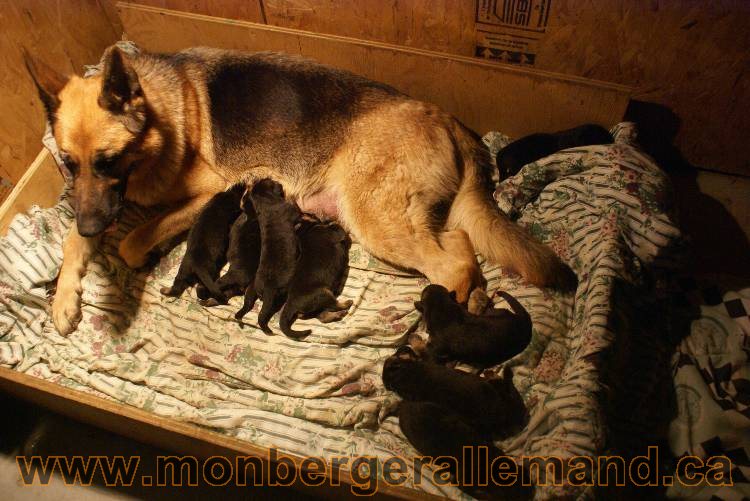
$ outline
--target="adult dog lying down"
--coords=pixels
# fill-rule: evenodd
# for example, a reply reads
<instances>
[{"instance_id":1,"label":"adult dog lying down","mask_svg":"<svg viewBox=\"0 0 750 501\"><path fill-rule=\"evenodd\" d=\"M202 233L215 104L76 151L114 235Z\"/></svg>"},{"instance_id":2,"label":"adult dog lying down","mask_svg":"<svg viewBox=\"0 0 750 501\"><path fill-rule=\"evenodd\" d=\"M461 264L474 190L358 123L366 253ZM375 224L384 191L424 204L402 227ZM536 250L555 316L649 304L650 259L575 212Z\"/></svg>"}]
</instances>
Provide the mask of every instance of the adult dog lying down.
<instances>
[{"instance_id":1,"label":"adult dog lying down","mask_svg":"<svg viewBox=\"0 0 750 501\"><path fill-rule=\"evenodd\" d=\"M106 51L102 74L91 78L65 77L27 55L26 64L37 86L65 164L74 180L73 199L77 222L64 243L64 258L52 307L54 325L64 335L74 330L80 318L81 279L98 237L116 222L125 199L147 206L165 204L171 208L130 232L121 242L118 253L131 268L145 265L148 253L160 243L186 230L210 196L234 183L268 177L278 181L304 211L339 221L369 252L388 262L423 273L431 281L456 292L460 303L482 282L474 251L521 273L528 281L541 286L563 286L570 282L570 270L550 251L497 211L487 189L489 155L474 133L434 105L416 101L387 86L302 59L274 53L244 53L202 48L189 49L172 55L145 54L129 57L113 46Z\"/></svg>"}]
</instances>

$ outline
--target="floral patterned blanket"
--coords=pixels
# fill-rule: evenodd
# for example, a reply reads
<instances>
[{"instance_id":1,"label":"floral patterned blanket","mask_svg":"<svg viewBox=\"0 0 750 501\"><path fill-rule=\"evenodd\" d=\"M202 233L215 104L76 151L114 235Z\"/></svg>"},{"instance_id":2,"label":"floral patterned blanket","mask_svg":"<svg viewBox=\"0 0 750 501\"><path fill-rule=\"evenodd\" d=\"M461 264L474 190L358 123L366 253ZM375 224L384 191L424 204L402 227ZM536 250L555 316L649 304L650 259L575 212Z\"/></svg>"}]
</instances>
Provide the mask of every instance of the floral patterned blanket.
<instances>
[{"instance_id":1,"label":"floral patterned blanket","mask_svg":"<svg viewBox=\"0 0 750 501\"><path fill-rule=\"evenodd\" d=\"M147 211L133 206L126 211L117 233L107 234L83 281L83 321L67 339L56 333L48 313L49 295L62 259L61 243L73 216L65 195L55 207L18 215L0 244L0 364L81 391L93 393L164 416L205 426L259 445L297 454L328 457L339 455L411 456L416 454L400 432L392 412L399 398L384 389L380 376L383 361L411 332L423 329L413 303L426 283L425 279L393 270L354 244L350 255L350 271L342 297L354 301L349 315L339 322L324 325L314 320L298 322L314 332L303 342L265 334L251 324L242 329L232 316L242 301L235 297L228 306L206 308L198 304L193 290L177 299L162 296L158 289L172 280L186 246L180 244L148 271L132 271L116 256L117 243L127 231L147 216ZM606 388L602 359L619 336L627 335L628 325L618 321L628 302L613 301L620 281L640 287L653 270L670 264L670 252L681 236L672 219L669 182L653 161L634 146L634 127L626 123L614 127L615 144L566 150L526 166L519 174L500 183L494 195L500 207L551 247L573 268L580 280L576 295L562 295L532 287L497 266L482 264L491 294L505 289L518 298L533 317L533 339L528 349L504 364L513 369L513 380L531 411L529 424L517 435L500 444L510 455L597 455L607 444L607 425L600 395ZM536 488L539 499L568 494L587 496L590 492L566 484ZM456 489L423 482L419 489L453 497L461 496ZM493 132L484 139L494 155L508 138Z\"/></svg>"}]
</instances>

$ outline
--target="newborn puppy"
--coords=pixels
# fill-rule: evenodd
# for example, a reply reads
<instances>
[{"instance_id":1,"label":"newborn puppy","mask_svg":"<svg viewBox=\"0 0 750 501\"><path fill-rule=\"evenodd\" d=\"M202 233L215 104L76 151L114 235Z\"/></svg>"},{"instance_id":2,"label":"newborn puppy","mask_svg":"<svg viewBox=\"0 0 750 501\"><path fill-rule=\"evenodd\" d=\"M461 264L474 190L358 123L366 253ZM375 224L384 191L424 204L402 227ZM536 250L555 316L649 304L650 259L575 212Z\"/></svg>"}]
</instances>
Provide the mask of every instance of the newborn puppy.
<instances>
[{"instance_id":1,"label":"newborn puppy","mask_svg":"<svg viewBox=\"0 0 750 501\"><path fill-rule=\"evenodd\" d=\"M449 293L445 287L433 284L428 286L422 291L421 300L415 302L415 306L423 315L429 335L428 352L437 362L460 360L483 368L498 364L514 356L524 350L531 340L532 323L529 314L517 300L505 292L501 293L513 310L494 309L482 316L472 314L455 301L455 293Z\"/></svg>"},{"instance_id":2,"label":"newborn puppy","mask_svg":"<svg viewBox=\"0 0 750 501\"><path fill-rule=\"evenodd\" d=\"M230 226L234 223L240 212L240 200L245 189L244 185L238 184L226 191L216 194L204 207L188 234L186 251L172 286L162 288L161 293L168 296L180 296L185 289L197 283L207 289L208 293L220 303L225 303L226 299L220 290L215 281L222 267L226 262L226 254L229 238ZM199 297L205 299L206 294L199 290Z\"/></svg>"},{"instance_id":3,"label":"newborn puppy","mask_svg":"<svg viewBox=\"0 0 750 501\"><path fill-rule=\"evenodd\" d=\"M233 224L230 231L227 258L229 265L227 272L217 281L217 285L224 295L229 298L243 294L249 287L254 288L254 281L259 264L261 247L261 238L258 218L252 203L248 189L243 196L241 205L243 211Z\"/></svg>"},{"instance_id":4,"label":"newborn puppy","mask_svg":"<svg viewBox=\"0 0 750 501\"><path fill-rule=\"evenodd\" d=\"M244 304L234 317L240 320L250 310L258 297L262 298L263 304L258 316L259 327L267 334L273 334L267 323L282 306L287 296L288 287L292 279L299 254L299 242L294 228L300 217L300 212L297 206L285 199L282 185L270 179L264 179L257 182L250 192L250 199L257 214L261 240L260 258L253 288L247 287Z\"/></svg>"},{"instance_id":5,"label":"newborn puppy","mask_svg":"<svg viewBox=\"0 0 750 501\"><path fill-rule=\"evenodd\" d=\"M342 318L352 304L351 300L339 302L335 299L342 289L348 265L348 253L351 242L345 230L336 223L323 223L317 220L305 219L301 224L297 232L300 244L300 256L292 280L289 285L286 303L281 313L280 322L281 329L287 336L299 338L311 334L310 330L298 331L292 330L292 324L298 317L309 318L316 315L323 322L330 322Z\"/></svg>"},{"instance_id":6,"label":"newborn puppy","mask_svg":"<svg viewBox=\"0 0 750 501\"><path fill-rule=\"evenodd\" d=\"M403 401L399 406L398 415L400 428L411 444L423 455L435 458L434 464L440 466L439 458L451 457L456 459L455 467L449 470L461 489L478 499L530 499L533 489L522 485L520 481L521 476L519 470L518 479L513 485L505 486L496 485L487 474L488 486L478 485L478 472L490 471L490 467L495 459L506 454L497 448L490 438L478 432L455 410L430 402L417 402ZM470 447L473 459L471 465L473 472L465 471L462 462L464 458L464 447ZM487 447L487 456L479 452L481 447ZM473 476L464 478L466 474ZM451 465L448 461L442 462Z\"/></svg>"},{"instance_id":7,"label":"newborn puppy","mask_svg":"<svg viewBox=\"0 0 750 501\"><path fill-rule=\"evenodd\" d=\"M509 144L498 153L496 161L501 179L517 174L523 166L559 151L570 148L589 145L608 144L614 142L611 134L603 127L593 124L586 124L574 128L554 133L538 133L526 136Z\"/></svg>"},{"instance_id":8,"label":"newborn puppy","mask_svg":"<svg viewBox=\"0 0 750 501\"><path fill-rule=\"evenodd\" d=\"M455 411L468 426L489 440L493 438L503 438L509 435L524 423L527 413L522 398L513 385L510 376L499 379L483 379L476 375L463 373L431 361L419 360L414 352L407 346L402 346L396 353L385 361L382 374L382 378L386 388L397 393L406 401L418 401L431 402Z\"/></svg>"}]
</instances>

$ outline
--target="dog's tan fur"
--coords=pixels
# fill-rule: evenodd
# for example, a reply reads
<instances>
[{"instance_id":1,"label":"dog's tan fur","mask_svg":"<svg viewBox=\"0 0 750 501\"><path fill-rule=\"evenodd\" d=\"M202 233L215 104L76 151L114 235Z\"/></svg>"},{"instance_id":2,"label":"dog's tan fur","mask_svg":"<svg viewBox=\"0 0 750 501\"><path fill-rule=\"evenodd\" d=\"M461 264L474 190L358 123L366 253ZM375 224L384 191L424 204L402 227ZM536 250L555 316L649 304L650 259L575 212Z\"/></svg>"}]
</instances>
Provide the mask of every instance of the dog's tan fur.
<instances>
[{"instance_id":1,"label":"dog's tan fur","mask_svg":"<svg viewBox=\"0 0 750 501\"><path fill-rule=\"evenodd\" d=\"M262 162L240 165L215 156L205 64L185 65L175 70L152 58L129 60L112 47L106 55L103 76L64 79L29 57L27 63L43 98L53 103L47 110L55 119L54 134L60 149L76 161L79 171L74 183L74 204L77 211L96 210L97 199L109 180L93 174L91 158L99 152L125 152L118 162L118 169L135 166L127 181L125 199L144 205L168 204L172 208L138 228L124 238L118 251L128 265L137 268L145 263L148 252L163 241L187 230L208 198L234 182L270 177L282 183L288 196L300 200L325 190L337 194L340 223L373 254L396 265L420 271L431 281L456 291L459 301L465 302L473 288L484 286L474 250L501 264L515 269L538 286L559 283L564 268L551 251L533 239L497 211L484 184L487 153L472 134L449 115L434 106L399 95L384 98L376 92L363 92L358 109L363 110L346 123L346 133L325 162L314 169L292 170ZM80 236L74 226L65 243L63 264L53 305L53 319L59 331L65 335L74 329L80 314L80 282L97 239ZM106 74L123 66L138 76L134 94L114 113L102 106ZM441 228L435 229L431 209L442 200L452 200ZM232 53L211 49L194 49L206 62ZM274 122L264 125L267 134L274 134ZM147 114L148 122L139 130L140 119ZM289 133L279 124L278 134Z\"/></svg>"}]
</instances>

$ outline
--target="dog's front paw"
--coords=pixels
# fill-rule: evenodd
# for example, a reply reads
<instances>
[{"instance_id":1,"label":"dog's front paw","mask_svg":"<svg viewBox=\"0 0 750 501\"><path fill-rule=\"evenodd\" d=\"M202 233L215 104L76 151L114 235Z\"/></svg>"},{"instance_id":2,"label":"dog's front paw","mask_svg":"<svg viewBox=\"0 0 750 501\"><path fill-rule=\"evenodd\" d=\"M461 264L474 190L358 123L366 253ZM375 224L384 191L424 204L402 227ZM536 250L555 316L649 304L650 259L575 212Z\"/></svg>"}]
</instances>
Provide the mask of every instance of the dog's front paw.
<instances>
[{"instance_id":1,"label":"dog's front paw","mask_svg":"<svg viewBox=\"0 0 750 501\"><path fill-rule=\"evenodd\" d=\"M66 336L75 330L81 319L81 297L79 292L74 289L59 289L53 298L52 307L52 316L53 322L56 328L61 335Z\"/></svg>"},{"instance_id":2,"label":"dog's front paw","mask_svg":"<svg viewBox=\"0 0 750 501\"><path fill-rule=\"evenodd\" d=\"M140 268L145 265L148 259L148 251L144 251L132 232L122 240L119 245L118 252L120 256L129 267L135 269Z\"/></svg>"},{"instance_id":3,"label":"dog's front paw","mask_svg":"<svg viewBox=\"0 0 750 501\"><path fill-rule=\"evenodd\" d=\"M492 302L484 289L477 287L471 293L468 300L467 310L474 315L483 315Z\"/></svg>"}]
</instances>

